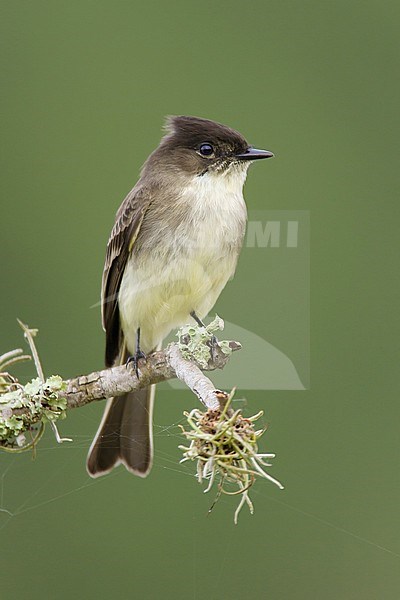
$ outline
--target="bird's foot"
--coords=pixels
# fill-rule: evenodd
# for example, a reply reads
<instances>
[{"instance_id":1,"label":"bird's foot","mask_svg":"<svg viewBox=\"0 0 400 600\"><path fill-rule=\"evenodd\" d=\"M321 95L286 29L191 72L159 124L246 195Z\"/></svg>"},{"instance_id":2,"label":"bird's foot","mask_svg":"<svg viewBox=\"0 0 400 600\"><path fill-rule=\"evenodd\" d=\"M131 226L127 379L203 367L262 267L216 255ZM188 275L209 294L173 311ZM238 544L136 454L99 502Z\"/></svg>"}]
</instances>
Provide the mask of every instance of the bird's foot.
<instances>
[{"instance_id":1,"label":"bird's foot","mask_svg":"<svg viewBox=\"0 0 400 600\"><path fill-rule=\"evenodd\" d=\"M219 347L219 342L218 338L214 335L212 335L210 339L207 343L207 344L210 348L210 352L212 361L214 362L216 358L217 351Z\"/></svg>"},{"instance_id":2,"label":"bird's foot","mask_svg":"<svg viewBox=\"0 0 400 600\"><path fill-rule=\"evenodd\" d=\"M132 365L135 371L137 378L139 378L138 364L140 359L142 359L146 360L147 356L146 354L139 349L133 354L133 355L129 356L126 362L126 366L127 368L131 365Z\"/></svg>"},{"instance_id":3,"label":"bird's foot","mask_svg":"<svg viewBox=\"0 0 400 600\"><path fill-rule=\"evenodd\" d=\"M212 335L207 343L207 344L210 348L210 353L212 361L214 362L216 357L217 351L219 346L219 342L216 336ZM195 311L193 310L190 314L192 317L200 327L202 327L206 328L205 324L203 322L197 315Z\"/></svg>"}]
</instances>

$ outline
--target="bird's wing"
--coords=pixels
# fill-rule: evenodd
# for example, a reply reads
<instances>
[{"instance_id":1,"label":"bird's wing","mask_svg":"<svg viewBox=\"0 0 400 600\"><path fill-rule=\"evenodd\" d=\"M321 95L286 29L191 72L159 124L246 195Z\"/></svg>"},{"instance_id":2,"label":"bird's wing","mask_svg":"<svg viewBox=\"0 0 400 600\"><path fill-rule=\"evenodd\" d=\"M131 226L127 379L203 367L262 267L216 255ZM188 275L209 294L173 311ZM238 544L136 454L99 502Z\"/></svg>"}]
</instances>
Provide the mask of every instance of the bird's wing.
<instances>
[{"instance_id":1,"label":"bird's wing","mask_svg":"<svg viewBox=\"0 0 400 600\"><path fill-rule=\"evenodd\" d=\"M151 195L147 189L135 187L124 200L117 213L116 220L107 245L106 256L102 280L101 299L103 327L106 333L106 366L112 366L119 353L122 342L118 304L118 295L121 282L128 258L138 234L145 214L151 202Z\"/></svg>"}]
</instances>

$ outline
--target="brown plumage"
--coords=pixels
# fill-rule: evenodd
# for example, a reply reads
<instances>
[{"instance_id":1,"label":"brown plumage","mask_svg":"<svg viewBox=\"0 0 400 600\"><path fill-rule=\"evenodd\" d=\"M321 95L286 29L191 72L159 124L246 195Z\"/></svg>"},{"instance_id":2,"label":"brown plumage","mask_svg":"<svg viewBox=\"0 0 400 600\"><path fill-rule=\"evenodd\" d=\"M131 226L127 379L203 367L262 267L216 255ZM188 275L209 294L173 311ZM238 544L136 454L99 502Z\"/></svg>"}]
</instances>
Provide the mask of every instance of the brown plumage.
<instances>
[{"instance_id":1,"label":"brown plumage","mask_svg":"<svg viewBox=\"0 0 400 600\"><path fill-rule=\"evenodd\" d=\"M118 211L107 248L102 284L102 318L106 336L106 366L121 364L138 351L136 347L137 332L140 327L140 349L147 354L159 346L170 330L189 321L192 310L202 319L211 309L227 281L234 273L245 230L246 212L242 190L250 160L272 156L270 152L253 150L240 133L223 125L200 117L169 117L166 127L167 134L144 164L139 181L125 199ZM106 473L121 462L130 471L141 476L147 476L152 464L152 413L154 386L109 400L100 426L89 452L87 468L93 478Z\"/></svg>"}]
</instances>

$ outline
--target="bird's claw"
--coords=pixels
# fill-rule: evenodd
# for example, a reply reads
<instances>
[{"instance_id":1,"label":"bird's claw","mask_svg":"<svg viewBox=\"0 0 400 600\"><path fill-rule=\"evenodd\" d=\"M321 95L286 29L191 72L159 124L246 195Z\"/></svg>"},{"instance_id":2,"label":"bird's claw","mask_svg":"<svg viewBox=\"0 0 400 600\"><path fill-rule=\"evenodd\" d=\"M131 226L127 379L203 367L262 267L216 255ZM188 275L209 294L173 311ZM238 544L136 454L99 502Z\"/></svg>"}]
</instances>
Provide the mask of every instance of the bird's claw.
<instances>
[{"instance_id":1,"label":"bird's claw","mask_svg":"<svg viewBox=\"0 0 400 600\"><path fill-rule=\"evenodd\" d=\"M207 343L207 344L210 348L210 352L212 361L214 362L216 358L216 353L219 346L219 342L216 336L212 335L210 339Z\"/></svg>"},{"instance_id":2,"label":"bird's claw","mask_svg":"<svg viewBox=\"0 0 400 600\"><path fill-rule=\"evenodd\" d=\"M133 367L135 371L137 378L139 378L139 374L138 365L140 359L142 359L146 360L147 357L145 353L140 350L137 350L134 355L129 356L126 362L126 366L127 368L132 364Z\"/></svg>"}]
</instances>

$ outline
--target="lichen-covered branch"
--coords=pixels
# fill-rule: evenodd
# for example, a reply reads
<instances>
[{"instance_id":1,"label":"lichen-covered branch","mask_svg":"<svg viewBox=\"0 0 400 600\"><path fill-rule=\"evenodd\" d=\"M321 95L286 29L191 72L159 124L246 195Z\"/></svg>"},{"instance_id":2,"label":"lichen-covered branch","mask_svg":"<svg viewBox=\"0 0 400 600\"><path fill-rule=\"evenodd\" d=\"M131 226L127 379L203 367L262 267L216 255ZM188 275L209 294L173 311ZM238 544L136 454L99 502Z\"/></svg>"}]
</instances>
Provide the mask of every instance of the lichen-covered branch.
<instances>
[{"instance_id":1,"label":"lichen-covered branch","mask_svg":"<svg viewBox=\"0 0 400 600\"><path fill-rule=\"evenodd\" d=\"M66 382L66 389L63 395L66 400L66 409L76 408L97 400L121 395L149 385L175 378L179 378L195 393L206 408L216 408L220 406L219 398L221 393L204 374L201 369L206 370L212 370L224 367L229 358L218 346L212 359L208 361L207 365L200 364L194 359L190 360L183 358L179 343L171 343L165 350L152 353L146 360L139 363L139 379L133 369L125 365L114 367L75 378ZM237 350L241 347L234 341L232 350Z\"/></svg>"},{"instance_id":2,"label":"lichen-covered branch","mask_svg":"<svg viewBox=\"0 0 400 600\"><path fill-rule=\"evenodd\" d=\"M7 371L15 363L32 358L22 354L22 350L14 350L0 356L0 449L12 452L21 452L36 445L41 436L46 422L50 422L58 442L70 440L60 437L56 422L65 417L69 409L81 407L91 402L119 396L143 387L177 377L188 386L203 404L206 410L193 409L190 413L186 412L188 431L182 428L189 445L179 447L184 452L182 461L197 461L197 478L199 482L208 481L206 493L217 483L217 494L210 511L222 494L239 495L240 499L235 515L234 521L245 503L253 513L253 506L248 493L257 478L267 479L283 490L282 484L265 470L274 454L258 452L258 442L265 430L255 430L254 423L262 416L262 411L252 417L244 418L240 409L234 411L231 406L233 391L229 394L216 388L210 379L202 372L224 367L232 352L242 348L238 342L217 342L213 332L223 329L223 321L218 317L206 327L184 326L178 332L178 342L170 344L162 351L154 352L139 362L138 373L128 365L122 365L66 380L57 375L45 377L34 340L37 331L19 322L30 347L37 374L36 378L23 385Z\"/></svg>"},{"instance_id":3,"label":"lichen-covered branch","mask_svg":"<svg viewBox=\"0 0 400 600\"><path fill-rule=\"evenodd\" d=\"M91 402L121 395L152 384L178 377L194 392L207 409L218 409L227 398L227 394L217 389L201 370L211 370L224 367L232 352L241 348L238 342L214 342L213 332L223 328L223 321L217 317L212 323L205 328L194 326L183 327L178 334L179 341L171 344L164 350L153 353L139 363L139 378L134 370L125 364L67 380L55 375L45 379L33 340L35 331L20 323L29 342L39 377L24 385L3 370L21 358L21 351L8 352L0 358L0 446L10 448L16 445L24 450L26 440L23 433L39 422L49 422L54 425L57 420L65 417L67 410L83 406Z\"/></svg>"}]
</instances>

